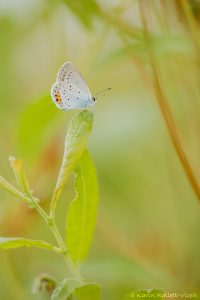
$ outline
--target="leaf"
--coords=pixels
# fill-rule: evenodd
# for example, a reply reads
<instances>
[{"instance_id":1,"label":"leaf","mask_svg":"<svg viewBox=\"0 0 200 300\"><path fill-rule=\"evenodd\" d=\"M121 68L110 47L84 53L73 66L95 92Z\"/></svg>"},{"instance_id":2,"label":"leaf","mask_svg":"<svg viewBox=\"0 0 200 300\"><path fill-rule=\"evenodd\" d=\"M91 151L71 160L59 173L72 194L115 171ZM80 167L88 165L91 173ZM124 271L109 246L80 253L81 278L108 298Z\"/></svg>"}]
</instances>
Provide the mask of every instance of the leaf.
<instances>
[{"instance_id":1,"label":"leaf","mask_svg":"<svg viewBox=\"0 0 200 300\"><path fill-rule=\"evenodd\" d=\"M53 251L59 252L59 249L56 247L46 242L38 240L32 240L24 238L19 237L15 238L16 237L10 238L0 237L0 249L6 250L9 249L27 247L35 247L42 248L50 250L55 250Z\"/></svg>"},{"instance_id":2,"label":"leaf","mask_svg":"<svg viewBox=\"0 0 200 300\"><path fill-rule=\"evenodd\" d=\"M89 283L77 288L74 293L73 296L74 299L77 300L100 300L101 294L101 290L99 285L93 283Z\"/></svg>"},{"instance_id":3,"label":"leaf","mask_svg":"<svg viewBox=\"0 0 200 300\"><path fill-rule=\"evenodd\" d=\"M86 283L77 279L71 278L67 279L65 279L60 283L58 284L51 297L51 300L100 300L100 286L95 283Z\"/></svg>"},{"instance_id":4,"label":"leaf","mask_svg":"<svg viewBox=\"0 0 200 300\"><path fill-rule=\"evenodd\" d=\"M90 246L91 242L96 221L96 217L98 198L98 188L97 177L94 165L92 160L88 151L85 151L75 172L76 176L75 181L76 197L70 204L67 216L66 229L66 243L71 255L73 261L78 262L82 260L87 256Z\"/></svg>"},{"instance_id":5,"label":"leaf","mask_svg":"<svg viewBox=\"0 0 200 300\"><path fill-rule=\"evenodd\" d=\"M19 186L24 192L27 196L31 198L33 197L31 192L29 186L26 176L25 176L23 164L22 160L16 158L12 156L10 156L9 159L10 164L14 174L17 182Z\"/></svg>"},{"instance_id":6,"label":"leaf","mask_svg":"<svg viewBox=\"0 0 200 300\"><path fill-rule=\"evenodd\" d=\"M34 156L46 142L47 136L46 137L47 130L50 124L59 114L59 112L54 105L51 104L51 100L50 96L46 96L28 105L21 115L19 120L19 124L17 129L18 143L20 151L23 155Z\"/></svg>"},{"instance_id":7,"label":"leaf","mask_svg":"<svg viewBox=\"0 0 200 300\"><path fill-rule=\"evenodd\" d=\"M148 299L161 300L165 299L163 297L163 292L159 290L139 290L141 291L137 291L131 292L132 293L126 295L126 296L122 298L122 300L126 300L139 299Z\"/></svg>"},{"instance_id":8,"label":"leaf","mask_svg":"<svg viewBox=\"0 0 200 300\"><path fill-rule=\"evenodd\" d=\"M66 300L71 299L71 297L75 289L83 284L82 282L76 279L70 278L69 279L65 279L60 283L58 284L51 297L51 300Z\"/></svg>"},{"instance_id":9,"label":"leaf","mask_svg":"<svg viewBox=\"0 0 200 300\"><path fill-rule=\"evenodd\" d=\"M87 28L91 28L92 26L92 21L94 17L99 15L100 12L99 7L96 1L94 0L83 0L85 1L79 0L74 1L68 0L63 0L64 2L68 7L79 19Z\"/></svg>"},{"instance_id":10,"label":"leaf","mask_svg":"<svg viewBox=\"0 0 200 300\"><path fill-rule=\"evenodd\" d=\"M84 110L74 117L70 123L65 141L65 147L64 152L63 159L59 175L54 192L51 204L51 217L53 216L59 196L63 188L72 172L78 163L83 153L86 148L89 136L92 129L93 121L93 115L90 111Z\"/></svg>"}]
</instances>

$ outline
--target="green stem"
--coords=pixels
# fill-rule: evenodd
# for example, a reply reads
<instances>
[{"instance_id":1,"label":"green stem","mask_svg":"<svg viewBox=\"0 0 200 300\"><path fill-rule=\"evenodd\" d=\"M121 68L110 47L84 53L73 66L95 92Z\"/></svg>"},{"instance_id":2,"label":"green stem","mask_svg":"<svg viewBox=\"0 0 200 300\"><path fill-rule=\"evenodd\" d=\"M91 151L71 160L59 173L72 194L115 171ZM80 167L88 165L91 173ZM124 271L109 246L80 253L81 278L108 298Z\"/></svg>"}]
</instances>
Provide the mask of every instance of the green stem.
<instances>
[{"instance_id":1,"label":"green stem","mask_svg":"<svg viewBox=\"0 0 200 300\"><path fill-rule=\"evenodd\" d=\"M163 91L162 86L160 82L159 75L156 64L156 60L150 43L150 38L148 26L146 19L145 9L143 0L139 1L141 18L142 23L143 23L146 41L146 45L149 52L149 58L153 76L153 82L155 91L159 105L171 139L177 154L180 161L187 177L197 197L198 201L200 201L200 186L189 160L185 152L179 137L173 117L166 97ZM182 3L186 3L183 0Z\"/></svg>"},{"instance_id":2,"label":"green stem","mask_svg":"<svg viewBox=\"0 0 200 300\"><path fill-rule=\"evenodd\" d=\"M45 222L53 234L60 248L60 252L63 256L72 275L77 278L80 279L80 277L72 261L68 250L62 238L54 220L54 218L50 217L39 204L39 200L33 196L29 188L28 184L25 183L25 181L22 181L23 190L27 193L25 194L24 194L17 189L12 185L4 178L0 176L0 187L7 190L9 192L13 195L23 200L28 203L28 205L36 210Z\"/></svg>"},{"instance_id":3,"label":"green stem","mask_svg":"<svg viewBox=\"0 0 200 300\"><path fill-rule=\"evenodd\" d=\"M18 169L16 173L17 177L18 178L27 199L29 199L29 205L37 211L50 229L54 236L60 248L60 252L63 256L69 268L71 273L77 277L76 274L75 269L67 248L60 234L53 217L52 216L48 216L47 214L40 205L38 199L34 197L29 187L29 185L23 171L23 170L22 166L19 171ZM14 171L16 171L14 167Z\"/></svg>"},{"instance_id":4,"label":"green stem","mask_svg":"<svg viewBox=\"0 0 200 300\"><path fill-rule=\"evenodd\" d=\"M56 225L54 216L55 204L58 198L60 192L62 188L64 179L70 174L69 170L65 171L65 167L66 161L63 159L62 167L53 197L53 207L49 216L41 206L40 206L38 198L34 197L30 188L24 172L23 167L21 160L18 160L14 157L10 157L9 159L14 173L18 183L22 189L24 193L23 193L10 184L7 180L0 176L0 186L8 191L15 196L22 199L28 203L30 208L34 208L39 214L45 222L51 231L55 238L59 247L60 248L55 247L55 251L62 254L69 269L71 274L76 278L80 279L80 276L72 260L66 245L62 238L58 229Z\"/></svg>"},{"instance_id":5,"label":"green stem","mask_svg":"<svg viewBox=\"0 0 200 300\"><path fill-rule=\"evenodd\" d=\"M80 278L79 274L77 273L73 263L70 256L69 252L62 238L54 220L55 219L50 218L39 204L32 195L31 198L31 199L33 203L33 206L43 219L47 225L50 229L56 240L60 248L62 254L67 265L69 269L71 274L77 278Z\"/></svg>"},{"instance_id":6,"label":"green stem","mask_svg":"<svg viewBox=\"0 0 200 300\"><path fill-rule=\"evenodd\" d=\"M19 198L28 203L29 206L31 202L29 197L17 189L4 178L1 175L0 177L0 187L1 187L6 190L13 195Z\"/></svg>"},{"instance_id":7,"label":"green stem","mask_svg":"<svg viewBox=\"0 0 200 300\"><path fill-rule=\"evenodd\" d=\"M54 220L51 219L51 220L50 224L49 222L50 228L53 234L56 239L58 244L62 251L62 254L65 260L72 275L76 277L76 278L80 278L79 274L78 274L72 261L68 250L62 238Z\"/></svg>"}]
</instances>

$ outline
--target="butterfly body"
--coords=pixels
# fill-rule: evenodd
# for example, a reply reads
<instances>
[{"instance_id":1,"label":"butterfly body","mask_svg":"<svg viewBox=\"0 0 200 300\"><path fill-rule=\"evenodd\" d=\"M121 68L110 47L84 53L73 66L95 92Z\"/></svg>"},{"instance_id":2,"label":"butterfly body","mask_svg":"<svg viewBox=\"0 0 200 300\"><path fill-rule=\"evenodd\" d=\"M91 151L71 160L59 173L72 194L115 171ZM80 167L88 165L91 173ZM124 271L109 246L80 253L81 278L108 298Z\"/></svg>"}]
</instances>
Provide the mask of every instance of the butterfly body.
<instances>
[{"instance_id":1,"label":"butterfly body","mask_svg":"<svg viewBox=\"0 0 200 300\"><path fill-rule=\"evenodd\" d=\"M78 70L75 68L71 62L66 62L61 68L58 73L56 83L52 86L51 93L52 98L54 102L59 109L65 110L82 109L91 107L95 103L95 98L91 96L90 91L84 79Z\"/></svg>"}]
</instances>

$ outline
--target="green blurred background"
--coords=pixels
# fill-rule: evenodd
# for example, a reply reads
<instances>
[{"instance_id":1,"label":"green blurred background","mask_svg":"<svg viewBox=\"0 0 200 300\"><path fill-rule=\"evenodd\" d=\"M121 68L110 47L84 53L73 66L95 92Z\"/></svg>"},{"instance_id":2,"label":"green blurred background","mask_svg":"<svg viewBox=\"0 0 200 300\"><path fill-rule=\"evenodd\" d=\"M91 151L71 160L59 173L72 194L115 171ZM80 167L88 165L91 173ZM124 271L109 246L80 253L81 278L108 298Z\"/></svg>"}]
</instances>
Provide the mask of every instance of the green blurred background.
<instances>
[{"instance_id":1,"label":"green blurred background","mask_svg":"<svg viewBox=\"0 0 200 300\"><path fill-rule=\"evenodd\" d=\"M35 194L41 197L44 208L48 209L50 198L54 188L62 157L64 138L69 121L76 112L63 112L58 110L52 102L50 96L50 89L55 80L58 69L66 61L71 61L81 70L93 94L108 87L113 89L95 104L95 122L89 146L98 172L100 191L100 202L96 232L89 258L81 269L86 279L101 283L103 290L103 300L118 300L126 293L136 289L157 288L167 292L198 292L200 285L200 205L189 183L172 144L157 102L153 85L148 51L138 1L130 0L62 0L8 0L0 0L0 174L13 183L14 179L7 158L12 155L23 159L28 177ZM151 0L147 1L139 0L143 2L151 35L154 61L159 69L159 76L164 93L171 108L182 144L194 171L196 178L200 183L200 101L199 22L200 9L199 1ZM0 299L7 300L40 299L38 295L31 295L31 286L35 277L42 273L48 273L60 280L67 276L66 268L61 258L52 253L36 249L20 249L0 253ZM23 203L1 190L0 195L0 236L22 236L54 242L48 230L36 213L27 208ZM65 217L68 204L74 195L72 178L62 195L57 211L57 220L60 230L64 233Z\"/></svg>"}]
</instances>

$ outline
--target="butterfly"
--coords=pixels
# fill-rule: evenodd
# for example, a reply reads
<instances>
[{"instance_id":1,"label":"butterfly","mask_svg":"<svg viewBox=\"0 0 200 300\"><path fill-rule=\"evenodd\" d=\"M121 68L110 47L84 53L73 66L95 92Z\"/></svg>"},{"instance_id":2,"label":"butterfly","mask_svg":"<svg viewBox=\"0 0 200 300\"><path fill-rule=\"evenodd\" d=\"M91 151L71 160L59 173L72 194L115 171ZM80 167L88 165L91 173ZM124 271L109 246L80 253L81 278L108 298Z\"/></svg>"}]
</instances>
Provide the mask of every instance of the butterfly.
<instances>
[{"instance_id":1,"label":"butterfly","mask_svg":"<svg viewBox=\"0 0 200 300\"><path fill-rule=\"evenodd\" d=\"M92 97L89 89L83 77L76 67L70 62L67 62L62 65L57 75L56 83L52 86L51 91L51 95L54 102L59 109L65 110L82 109L92 107L95 102L97 97Z\"/></svg>"}]
</instances>

